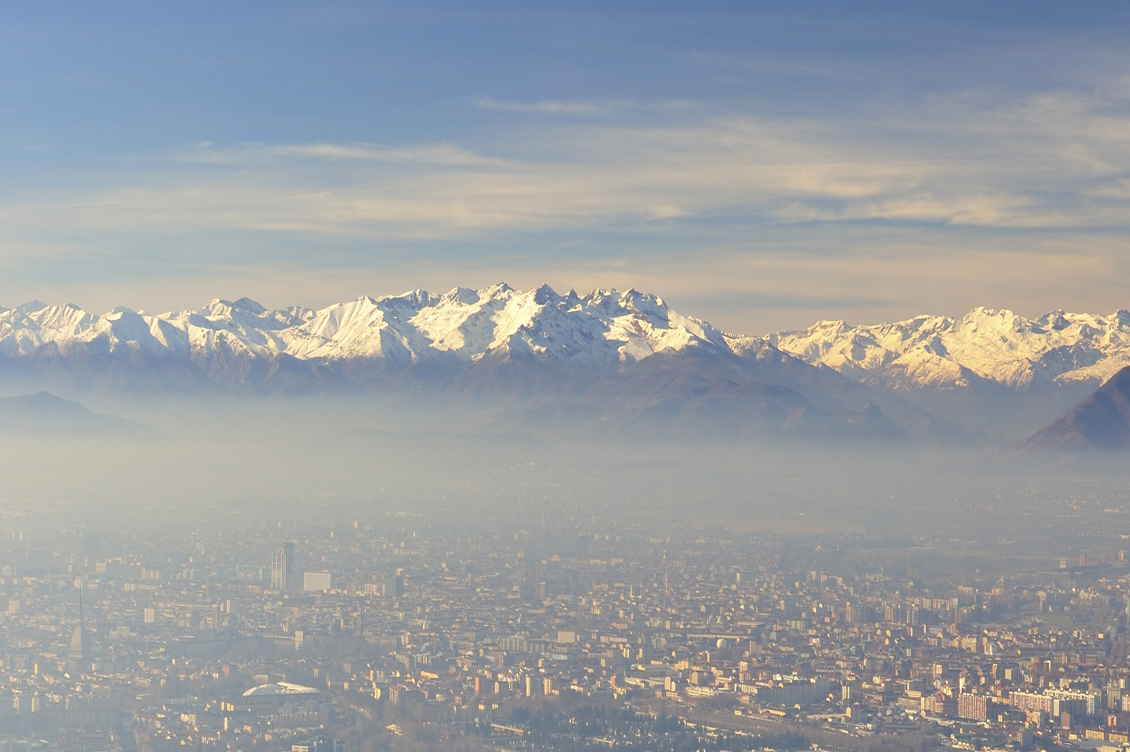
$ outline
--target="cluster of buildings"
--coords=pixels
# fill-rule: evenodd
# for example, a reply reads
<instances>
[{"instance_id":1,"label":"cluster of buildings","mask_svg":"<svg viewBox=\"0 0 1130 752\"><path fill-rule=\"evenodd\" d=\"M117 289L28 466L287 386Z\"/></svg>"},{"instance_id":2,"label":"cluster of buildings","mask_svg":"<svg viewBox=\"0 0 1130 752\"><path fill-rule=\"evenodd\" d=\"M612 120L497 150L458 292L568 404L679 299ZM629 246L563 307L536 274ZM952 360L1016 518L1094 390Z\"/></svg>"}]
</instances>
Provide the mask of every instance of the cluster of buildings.
<instances>
[{"instance_id":1,"label":"cluster of buildings","mask_svg":"<svg viewBox=\"0 0 1130 752\"><path fill-rule=\"evenodd\" d=\"M711 530L617 527L572 519L553 526L457 535L392 519L388 522L106 532L0 529L0 750L4 744L55 750L118 749L131 752L220 749L363 751L380 739L406 740L421 726L447 729L487 745L522 746L524 708L603 706L751 735L787 732L840 750L884 736L937 742L968 749L1027 749L1035 746L1130 749L1130 673L1127 622L1130 573L1120 552L1076 561L1050 556L1045 566L951 572L917 564L915 551L891 551L881 563L862 555L868 541L850 536L787 538Z\"/></svg>"}]
</instances>

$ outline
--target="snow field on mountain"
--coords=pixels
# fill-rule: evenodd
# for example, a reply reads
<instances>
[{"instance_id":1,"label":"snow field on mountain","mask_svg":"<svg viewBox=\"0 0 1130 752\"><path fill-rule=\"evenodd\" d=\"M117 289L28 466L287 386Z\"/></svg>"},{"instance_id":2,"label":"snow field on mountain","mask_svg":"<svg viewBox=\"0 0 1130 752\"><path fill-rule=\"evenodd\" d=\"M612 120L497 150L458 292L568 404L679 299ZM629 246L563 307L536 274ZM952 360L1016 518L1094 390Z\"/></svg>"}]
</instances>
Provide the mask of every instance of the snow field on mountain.
<instances>
[{"instance_id":1,"label":"snow field on mountain","mask_svg":"<svg viewBox=\"0 0 1130 752\"><path fill-rule=\"evenodd\" d=\"M523 292L501 284L478 290L456 288L440 296L420 290L381 298L362 297L315 311L299 307L271 311L246 298L235 301L214 300L200 310L147 315L120 308L99 317L72 305L50 306L38 302L0 311L0 354L15 357L31 355L42 347L53 346L63 353L82 347L101 356L140 351L159 357L205 360L219 354L270 358L284 353L300 360L382 360L399 366L441 357L473 362L488 356L527 355L585 365L607 365L646 358L655 353L702 346L731 350L727 336L703 321L673 313L660 298L635 291L597 290L582 298L572 291L563 297L547 286Z\"/></svg>"},{"instance_id":2,"label":"snow field on mountain","mask_svg":"<svg viewBox=\"0 0 1130 752\"><path fill-rule=\"evenodd\" d=\"M820 321L807 329L752 337L724 333L706 322L674 312L659 297L635 291L596 290L583 297L572 291L562 296L546 285L524 292L499 284L477 290L456 288L439 296L422 290L378 298L364 297L315 310L297 306L269 311L251 299L213 300L201 309L150 315L119 308L100 316L71 305L47 305L36 301L0 311L0 357L21 358L51 347L66 357L81 350L101 357L134 353L201 363L218 358L275 358L283 354L308 361L378 361L395 368L435 359L471 363L487 358L526 357L590 367L613 367L661 353L701 349L753 359L778 350L877 388L894 390L957 389L984 382L1015 389L1083 383L1100 383L1130 363L1130 312L1103 315L1051 312L1030 320L1006 310L977 308L960 318L924 315L898 322L854 327L842 321Z\"/></svg>"},{"instance_id":3,"label":"snow field on mountain","mask_svg":"<svg viewBox=\"0 0 1130 752\"><path fill-rule=\"evenodd\" d=\"M975 378L1013 388L1083 382L1103 382L1130 362L1130 313L1122 309L1108 316L1055 311L1030 320L1007 310L977 308L962 317L922 316L895 323L853 327L841 321L822 321L805 330L775 333L766 337L765 341L814 365L824 365L854 379L891 389L967 387Z\"/></svg>"}]
</instances>

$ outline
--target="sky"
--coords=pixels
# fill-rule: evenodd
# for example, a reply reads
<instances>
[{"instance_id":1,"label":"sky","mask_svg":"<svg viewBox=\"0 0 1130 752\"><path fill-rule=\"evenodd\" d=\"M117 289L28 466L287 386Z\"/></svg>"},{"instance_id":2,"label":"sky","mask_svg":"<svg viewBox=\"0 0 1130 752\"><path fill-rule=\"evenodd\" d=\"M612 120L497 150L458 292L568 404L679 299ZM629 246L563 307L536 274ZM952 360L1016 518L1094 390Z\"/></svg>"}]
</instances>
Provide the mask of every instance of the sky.
<instances>
[{"instance_id":1,"label":"sky","mask_svg":"<svg viewBox=\"0 0 1130 752\"><path fill-rule=\"evenodd\" d=\"M833 318L868 324L927 312L958 315L979 304L1031 315L1054 309L1107 312L1130 305L1130 5L1124 2L567 2L272 2L16 3L0 6L0 305L68 301L100 313L119 305L155 312L248 295L269 306L322 306L353 297L490 285L635 288L659 294L677 309L735 332L758 334Z\"/></svg>"}]
</instances>

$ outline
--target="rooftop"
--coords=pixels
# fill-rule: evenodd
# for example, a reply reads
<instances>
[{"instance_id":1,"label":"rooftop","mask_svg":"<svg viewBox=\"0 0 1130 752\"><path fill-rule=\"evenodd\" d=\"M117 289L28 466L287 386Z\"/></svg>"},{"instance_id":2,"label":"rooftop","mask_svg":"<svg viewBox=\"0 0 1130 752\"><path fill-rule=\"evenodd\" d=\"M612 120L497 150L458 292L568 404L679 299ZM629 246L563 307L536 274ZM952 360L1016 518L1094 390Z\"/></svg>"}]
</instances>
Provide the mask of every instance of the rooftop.
<instances>
[{"instance_id":1,"label":"rooftop","mask_svg":"<svg viewBox=\"0 0 1130 752\"><path fill-rule=\"evenodd\" d=\"M257 686L247 690L243 694L244 697L278 696L281 695L307 695L318 694L320 691L314 688L297 684L286 682L276 682Z\"/></svg>"}]
</instances>

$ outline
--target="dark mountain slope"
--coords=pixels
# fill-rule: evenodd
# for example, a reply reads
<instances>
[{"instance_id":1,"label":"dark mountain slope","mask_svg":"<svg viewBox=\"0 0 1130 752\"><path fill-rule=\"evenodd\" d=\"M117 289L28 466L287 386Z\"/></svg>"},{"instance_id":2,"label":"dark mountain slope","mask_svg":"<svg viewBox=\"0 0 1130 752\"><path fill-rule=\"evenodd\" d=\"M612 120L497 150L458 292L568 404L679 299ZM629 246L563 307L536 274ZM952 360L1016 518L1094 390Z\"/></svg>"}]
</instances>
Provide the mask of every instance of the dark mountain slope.
<instances>
[{"instance_id":1,"label":"dark mountain slope","mask_svg":"<svg viewBox=\"0 0 1130 752\"><path fill-rule=\"evenodd\" d=\"M1096 450L1119 451L1130 449L1130 366L1117 373L1090 396L1049 425L1034 434L1019 445L1018 449L1025 451L1075 452Z\"/></svg>"}]
</instances>

